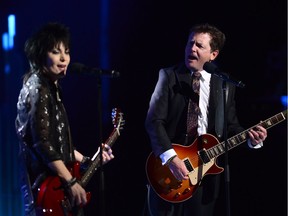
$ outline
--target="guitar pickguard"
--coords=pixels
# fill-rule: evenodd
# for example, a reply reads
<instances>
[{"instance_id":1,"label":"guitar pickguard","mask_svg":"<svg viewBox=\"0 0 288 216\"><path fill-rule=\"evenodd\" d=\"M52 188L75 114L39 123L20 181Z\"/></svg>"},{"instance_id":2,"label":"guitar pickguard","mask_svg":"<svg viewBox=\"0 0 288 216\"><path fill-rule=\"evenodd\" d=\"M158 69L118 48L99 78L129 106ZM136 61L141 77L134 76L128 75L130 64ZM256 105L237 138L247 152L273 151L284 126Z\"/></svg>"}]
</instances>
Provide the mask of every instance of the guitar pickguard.
<instances>
[{"instance_id":1,"label":"guitar pickguard","mask_svg":"<svg viewBox=\"0 0 288 216\"><path fill-rule=\"evenodd\" d=\"M215 159L211 159L213 160L209 160L211 161L205 164L195 168L195 169L192 170L194 171L189 172L188 176L189 176L190 183L193 185L197 185L205 175L208 171L214 164L215 163Z\"/></svg>"}]
</instances>

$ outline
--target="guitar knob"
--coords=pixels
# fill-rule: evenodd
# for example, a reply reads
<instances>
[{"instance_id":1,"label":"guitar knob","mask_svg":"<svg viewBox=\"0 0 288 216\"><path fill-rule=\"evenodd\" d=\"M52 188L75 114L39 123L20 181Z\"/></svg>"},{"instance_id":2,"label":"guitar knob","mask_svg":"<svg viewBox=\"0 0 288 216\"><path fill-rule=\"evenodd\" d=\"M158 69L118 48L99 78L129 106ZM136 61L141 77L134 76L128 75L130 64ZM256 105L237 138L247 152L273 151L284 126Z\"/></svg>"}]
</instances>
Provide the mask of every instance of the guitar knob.
<instances>
[{"instance_id":1,"label":"guitar knob","mask_svg":"<svg viewBox=\"0 0 288 216\"><path fill-rule=\"evenodd\" d=\"M175 194L174 198L177 199L181 194L179 192Z\"/></svg>"},{"instance_id":2,"label":"guitar knob","mask_svg":"<svg viewBox=\"0 0 288 216\"><path fill-rule=\"evenodd\" d=\"M190 188L186 188L183 193L184 194L185 194L191 191L191 189Z\"/></svg>"}]
</instances>

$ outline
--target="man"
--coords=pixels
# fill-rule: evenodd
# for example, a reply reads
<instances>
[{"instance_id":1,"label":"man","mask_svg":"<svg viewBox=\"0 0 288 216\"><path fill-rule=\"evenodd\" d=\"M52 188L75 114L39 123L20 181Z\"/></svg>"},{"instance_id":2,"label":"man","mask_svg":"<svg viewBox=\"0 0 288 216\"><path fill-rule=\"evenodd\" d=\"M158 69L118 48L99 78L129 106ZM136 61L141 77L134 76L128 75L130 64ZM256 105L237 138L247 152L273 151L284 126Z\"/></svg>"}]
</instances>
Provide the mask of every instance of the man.
<instances>
[{"instance_id":1,"label":"man","mask_svg":"<svg viewBox=\"0 0 288 216\"><path fill-rule=\"evenodd\" d=\"M203 70L203 65L207 62L213 62L217 57L224 45L225 41L225 35L217 28L209 24L201 24L193 27L190 32L186 46L185 53L185 62L174 66L161 69L159 73L159 78L151 98L145 124L147 132L151 141L151 146L155 157L159 157L163 166L168 166L171 172L178 181L188 180L188 170L183 160L179 156L171 144L175 143L187 146L192 144L195 139L201 135L209 133L217 137L219 141L223 141L223 136L224 122L222 80L218 77L212 75ZM152 216L172 215L175 216L189 215L198 216L212 216L214 211L215 202L219 192L220 175L207 175L202 180L200 185L195 193L191 198L179 203L170 202L163 199L153 190L149 186L147 213ZM236 115L235 98L235 86L227 82L226 108L227 120L227 132L228 136L234 135L244 130L239 123ZM249 137L248 142L249 147L254 148L260 148L267 136L267 131L261 126L257 126L257 128L248 132ZM194 102L194 104L189 112L194 113L197 111L194 121L187 117L189 104ZM192 77L197 75L199 90L192 90ZM197 126L194 131L187 126L192 123Z\"/></svg>"}]
</instances>

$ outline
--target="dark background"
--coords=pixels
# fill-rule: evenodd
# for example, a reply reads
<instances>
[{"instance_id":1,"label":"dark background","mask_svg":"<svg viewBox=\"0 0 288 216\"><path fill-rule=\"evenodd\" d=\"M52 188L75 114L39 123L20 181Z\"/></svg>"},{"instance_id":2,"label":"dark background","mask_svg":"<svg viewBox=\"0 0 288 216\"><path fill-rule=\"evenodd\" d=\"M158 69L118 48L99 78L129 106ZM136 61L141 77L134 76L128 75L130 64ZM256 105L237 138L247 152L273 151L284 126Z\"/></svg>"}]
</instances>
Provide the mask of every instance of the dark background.
<instances>
[{"instance_id":1,"label":"dark background","mask_svg":"<svg viewBox=\"0 0 288 216\"><path fill-rule=\"evenodd\" d=\"M145 165L146 159L151 150L148 138L144 128L144 121L150 98L158 77L159 68L170 66L184 59L184 50L190 27L196 23L207 22L218 26L226 35L227 41L223 51L218 58L219 67L247 85L244 89L237 89L237 101L238 115L242 125L248 128L279 113L287 108L280 102L280 97L287 94L287 0L257 2L245 0L241 1L155 1L148 0L136 1L131 0L121 1L65 1L5 0L0 2L0 33L7 32L7 15L16 14L16 32L14 49L9 52L1 51L1 79L0 84L1 126L1 175L6 176L1 181L0 199L5 201L0 211L4 215L18 215L22 206L17 179L17 156L18 146L14 132L14 123L17 97L21 86L21 76L28 67L23 51L24 42L35 30L45 23L52 21L59 21L70 27L72 38L71 62L80 62L88 66L119 70L121 76L116 79L104 78L100 80L92 76L69 74L61 81L63 88L66 108L70 119L73 140L78 149L86 155L92 156L97 149L101 140L106 140L113 128L110 115L112 108L119 107L124 114L125 124L120 136L113 147L115 159L104 167L104 200L100 192L100 171L96 172L87 187L87 191L92 191L92 200L85 210L88 215L101 215L96 212L105 209L107 215L140 215L146 198L146 184ZM229 151L230 172L231 216L270 215L277 211L279 215L287 215L287 121L268 130L268 137L261 150L251 151L241 148ZM223 186L216 215L225 215L225 191ZM5 75L2 68L8 63L12 65L11 73ZM99 102L103 111L99 113ZM105 202L105 208L98 207ZM99 135L99 125L103 128ZM99 98L99 89L102 93Z\"/></svg>"}]
</instances>

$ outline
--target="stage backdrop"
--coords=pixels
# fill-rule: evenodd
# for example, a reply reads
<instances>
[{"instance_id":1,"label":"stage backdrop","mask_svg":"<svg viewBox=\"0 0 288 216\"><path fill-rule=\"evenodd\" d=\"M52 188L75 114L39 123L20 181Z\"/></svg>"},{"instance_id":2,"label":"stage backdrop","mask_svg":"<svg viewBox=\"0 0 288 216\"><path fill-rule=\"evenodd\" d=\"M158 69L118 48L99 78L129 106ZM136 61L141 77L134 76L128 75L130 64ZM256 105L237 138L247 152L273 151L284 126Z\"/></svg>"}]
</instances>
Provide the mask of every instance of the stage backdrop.
<instances>
[{"instance_id":1,"label":"stage backdrop","mask_svg":"<svg viewBox=\"0 0 288 216\"><path fill-rule=\"evenodd\" d=\"M18 180L18 146L14 124L16 113L16 104L22 76L29 66L23 52L24 41L36 30L45 23L52 21L59 21L70 27L72 37L71 60L92 67L118 70L121 75L116 79L103 78L99 80L95 77L68 73L67 77L61 81L64 92L64 100L71 125L72 137L77 148L87 155L92 156L97 149L101 140L105 140L112 130L111 113L112 108L117 107L122 109L126 121L121 135L113 147L115 159L104 167L104 197L102 197L99 172L96 172L86 190L92 192L92 201L85 209L88 216L96 216L103 208L107 216L122 215L134 216L141 215L147 193L146 188L147 181L145 171L146 158L151 151L150 144L144 126L144 122L151 95L157 80L160 68L170 66L184 59L184 49L190 27L196 23L207 22L216 25L226 33L227 42L218 59L220 68L246 84L245 89L237 89L237 105L240 122L247 128L284 110L288 107L280 102L281 96L287 94L287 0L267 0L260 3L249 0L235 1L202 1L126 0L122 1L104 0L70 1L2 0L0 5L0 35L8 32L8 16L13 13L16 18L16 30L13 40L13 47L7 51L2 47L0 54L0 216L22 216L23 207ZM281 216L287 215L287 123L284 122L270 129L263 149L256 151L243 151L241 147L230 152L231 192L231 210L233 216L240 216L272 215L277 210ZM218 215L225 215L225 191L223 187L217 210Z\"/></svg>"}]
</instances>

